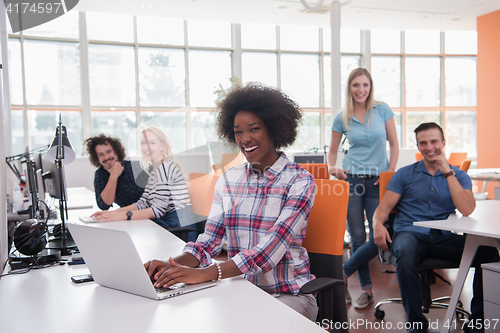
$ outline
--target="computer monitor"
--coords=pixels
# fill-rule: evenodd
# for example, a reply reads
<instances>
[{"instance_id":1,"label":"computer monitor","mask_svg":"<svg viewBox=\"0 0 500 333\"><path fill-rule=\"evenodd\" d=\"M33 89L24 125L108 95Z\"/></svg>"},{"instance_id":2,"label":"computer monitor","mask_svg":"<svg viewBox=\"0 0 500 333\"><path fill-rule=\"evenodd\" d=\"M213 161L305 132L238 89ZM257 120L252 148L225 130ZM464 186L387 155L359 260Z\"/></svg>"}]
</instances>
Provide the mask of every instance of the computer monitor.
<instances>
[{"instance_id":1,"label":"computer monitor","mask_svg":"<svg viewBox=\"0 0 500 333\"><path fill-rule=\"evenodd\" d=\"M44 169L43 166L43 153L40 153L35 156L34 160L35 166L35 174L37 182L37 187L39 198L40 200L44 201L45 199L45 193L47 193L43 176Z\"/></svg>"},{"instance_id":2,"label":"computer monitor","mask_svg":"<svg viewBox=\"0 0 500 333\"><path fill-rule=\"evenodd\" d=\"M40 154L41 158L42 174L45 186L45 191L53 198L59 199L63 199L61 188L61 178L63 182L64 198L67 198L66 185L64 172L62 163L60 169L53 161L49 161L47 157L46 153Z\"/></svg>"},{"instance_id":3,"label":"computer monitor","mask_svg":"<svg viewBox=\"0 0 500 333\"><path fill-rule=\"evenodd\" d=\"M39 156L36 156L33 162L29 156L23 167L28 194L27 198L29 199L29 212L30 218L45 218L47 215L47 209L46 204L40 204L40 200L45 203L45 188L43 180L42 171L39 167L41 163ZM39 163L36 162L38 159Z\"/></svg>"},{"instance_id":4,"label":"computer monitor","mask_svg":"<svg viewBox=\"0 0 500 333\"><path fill-rule=\"evenodd\" d=\"M304 164L313 163L326 163L325 160L325 154L321 153L317 154L310 153L312 154L300 154L294 155L294 162L297 163L306 163Z\"/></svg>"}]
</instances>

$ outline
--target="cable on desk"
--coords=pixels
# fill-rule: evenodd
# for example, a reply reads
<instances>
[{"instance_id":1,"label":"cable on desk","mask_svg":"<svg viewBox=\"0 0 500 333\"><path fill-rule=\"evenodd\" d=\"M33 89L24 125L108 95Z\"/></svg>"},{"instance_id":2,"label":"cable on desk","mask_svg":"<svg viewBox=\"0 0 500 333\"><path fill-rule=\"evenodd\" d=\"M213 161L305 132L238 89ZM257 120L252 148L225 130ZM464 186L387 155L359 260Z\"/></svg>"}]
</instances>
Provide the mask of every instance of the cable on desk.
<instances>
[{"instance_id":1,"label":"cable on desk","mask_svg":"<svg viewBox=\"0 0 500 333\"><path fill-rule=\"evenodd\" d=\"M33 270L47 268L47 267L64 265L66 263L57 262L41 265L38 264L40 257L38 257L33 264L29 264L29 267L17 269L11 269L8 273L1 275L0 274L0 278L6 276L12 275L23 274L27 273L33 269Z\"/></svg>"}]
</instances>

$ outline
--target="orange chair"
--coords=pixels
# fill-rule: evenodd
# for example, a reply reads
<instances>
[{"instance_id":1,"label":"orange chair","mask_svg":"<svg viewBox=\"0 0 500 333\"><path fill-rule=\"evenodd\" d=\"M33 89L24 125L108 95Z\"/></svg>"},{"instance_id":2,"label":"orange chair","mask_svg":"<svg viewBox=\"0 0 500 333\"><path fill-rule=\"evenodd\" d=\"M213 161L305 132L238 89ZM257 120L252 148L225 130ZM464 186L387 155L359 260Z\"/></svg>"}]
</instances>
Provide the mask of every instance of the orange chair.
<instances>
[{"instance_id":1,"label":"orange chair","mask_svg":"<svg viewBox=\"0 0 500 333\"><path fill-rule=\"evenodd\" d=\"M215 174L201 173L190 173L188 185L192 208L195 215L195 222L204 222L208 215L213 201L215 186L219 176ZM200 234L204 231L204 223L198 223L197 227Z\"/></svg>"},{"instance_id":2,"label":"orange chair","mask_svg":"<svg viewBox=\"0 0 500 333\"><path fill-rule=\"evenodd\" d=\"M394 171L384 171L386 172L381 172L379 176L379 201L381 201L386 191L386 188L390 180L395 173ZM391 214L396 214L397 210L394 208L391 212Z\"/></svg>"},{"instance_id":3,"label":"orange chair","mask_svg":"<svg viewBox=\"0 0 500 333\"><path fill-rule=\"evenodd\" d=\"M419 152L417 152L415 153L416 159L417 162L421 160L422 158L423 160L423 155Z\"/></svg>"},{"instance_id":4,"label":"orange chair","mask_svg":"<svg viewBox=\"0 0 500 333\"><path fill-rule=\"evenodd\" d=\"M237 153L225 153L222 155L221 164L225 164L234 163L239 164L243 163L243 156L241 152Z\"/></svg>"},{"instance_id":5,"label":"orange chair","mask_svg":"<svg viewBox=\"0 0 500 333\"><path fill-rule=\"evenodd\" d=\"M328 170L328 165L324 163L308 163L306 164L298 164L301 166L311 174L316 180L319 179L330 179L330 176Z\"/></svg>"},{"instance_id":6,"label":"orange chair","mask_svg":"<svg viewBox=\"0 0 500 333\"><path fill-rule=\"evenodd\" d=\"M234 154L223 154L222 159L220 164L214 164L212 167L215 173L216 174L220 176L221 175L230 168L239 164L243 163L243 155L240 153L236 153Z\"/></svg>"},{"instance_id":7,"label":"orange chair","mask_svg":"<svg viewBox=\"0 0 500 333\"><path fill-rule=\"evenodd\" d=\"M313 208L309 216L307 231L303 244L306 249L310 259L311 273L315 275L317 279L309 282L303 286L300 291L307 294L318 292L318 303L319 307L318 322L322 322L326 319L330 323L347 323L347 315L343 285L342 260L347 210L349 198L349 185L346 181L336 180L317 179L317 191ZM347 332L347 329L342 329L342 332Z\"/></svg>"},{"instance_id":8,"label":"orange chair","mask_svg":"<svg viewBox=\"0 0 500 333\"><path fill-rule=\"evenodd\" d=\"M448 163L454 166L459 167L461 166L464 161L467 157L467 153L465 152L452 152L449 157L448 159Z\"/></svg>"},{"instance_id":9,"label":"orange chair","mask_svg":"<svg viewBox=\"0 0 500 333\"><path fill-rule=\"evenodd\" d=\"M461 166L460 165L460 169L466 172L467 172L470 167L471 163L471 160L464 160Z\"/></svg>"}]
</instances>

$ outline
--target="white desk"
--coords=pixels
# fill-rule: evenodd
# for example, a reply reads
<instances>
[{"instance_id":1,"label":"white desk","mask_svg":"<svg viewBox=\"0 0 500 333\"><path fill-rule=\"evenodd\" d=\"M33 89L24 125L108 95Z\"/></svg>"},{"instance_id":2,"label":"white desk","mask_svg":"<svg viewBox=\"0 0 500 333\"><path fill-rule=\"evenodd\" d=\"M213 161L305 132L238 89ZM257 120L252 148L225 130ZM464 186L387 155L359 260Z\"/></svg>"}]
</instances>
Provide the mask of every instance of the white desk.
<instances>
[{"instance_id":1,"label":"white desk","mask_svg":"<svg viewBox=\"0 0 500 333\"><path fill-rule=\"evenodd\" d=\"M442 220L419 222L414 222L414 225L438 229L453 231L466 234L466 241L460 265L449 306L447 310L444 322L451 325L455 308L477 248L481 245L485 245L500 248L500 201L496 200L477 201L475 211L468 217L464 217L460 215L452 215L446 220ZM449 332L449 326L443 325L441 333Z\"/></svg>"},{"instance_id":2,"label":"white desk","mask_svg":"<svg viewBox=\"0 0 500 333\"><path fill-rule=\"evenodd\" d=\"M500 169L496 168L492 168L490 169L472 169L468 171L468 173L469 177L473 180L484 181L482 191L480 192L485 192L489 181L495 181L500 183Z\"/></svg>"},{"instance_id":3,"label":"white desk","mask_svg":"<svg viewBox=\"0 0 500 333\"><path fill-rule=\"evenodd\" d=\"M161 301L156 301L146 298L102 287L93 282L78 285L71 282L70 277L74 275L89 273L85 265L70 266L65 265L30 271L22 275L7 276L0 279L0 332L19 333L29 332L46 333L100 333L119 332L123 333L152 332L209 332L325 332L320 327L249 282L240 277L223 280L215 287ZM141 257L145 261L152 258L165 259L169 256L181 253L183 242L167 231L149 220L136 220L119 222L95 223L96 227L125 230L130 233ZM78 212L70 212L70 221L74 221Z\"/></svg>"}]
</instances>

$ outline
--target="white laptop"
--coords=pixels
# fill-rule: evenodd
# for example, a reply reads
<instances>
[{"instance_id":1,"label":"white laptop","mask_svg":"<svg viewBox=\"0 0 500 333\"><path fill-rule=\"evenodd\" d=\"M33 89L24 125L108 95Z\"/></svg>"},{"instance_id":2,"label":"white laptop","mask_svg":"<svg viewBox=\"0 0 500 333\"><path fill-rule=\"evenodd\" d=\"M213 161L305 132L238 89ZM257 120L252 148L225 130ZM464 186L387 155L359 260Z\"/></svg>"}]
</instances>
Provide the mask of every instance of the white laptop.
<instances>
[{"instance_id":1,"label":"white laptop","mask_svg":"<svg viewBox=\"0 0 500 333\"><path fill-rule=\"evenodd\" d=\"M101 220L95 219L94 219L90 216L79 216L79 220L85 223L99 223L100 221Z\"/></svg>"},{"instance_id":2,"label":"white laptop","mask_svg":"<svg viewBox=\"0 0 500 333\"><path fill-rule=\"evenodd\" d=\"M77 203L72 202L68 204L67 207L68 210L75 210L92 209L94 206L91 204L89 204Z\"/></svg>"},{"instance_id":3,"label":"white laptop","mask_svg":"<svg viewBox=\"0 0 500 333\"><path fill-rule=\"evenodd\" d=\"M68 227L84 259L95 282L102 286L138 295L156 300L160 300L215 286L217 282L213 281L196 284L179 284L175 285L170 288L155 288L148 275L145 269L142 261L137 251L129 234L124 231L101 228L89 225L73 224L67 224Z\"/></svg>"}]
</instances>

